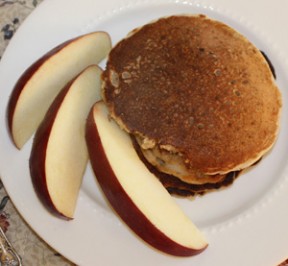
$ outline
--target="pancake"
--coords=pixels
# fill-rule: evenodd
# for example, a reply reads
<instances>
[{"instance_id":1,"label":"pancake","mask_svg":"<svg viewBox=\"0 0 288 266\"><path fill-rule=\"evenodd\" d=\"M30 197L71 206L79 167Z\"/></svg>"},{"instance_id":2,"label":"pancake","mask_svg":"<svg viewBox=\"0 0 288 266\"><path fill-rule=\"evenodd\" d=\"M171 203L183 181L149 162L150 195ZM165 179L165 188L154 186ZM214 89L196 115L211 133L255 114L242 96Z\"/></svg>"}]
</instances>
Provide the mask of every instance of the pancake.
<instances>
[{"instance_id":1,"label":"pancake","mask_svg":"<svg viewBox=\"0 0 288 266\"><path fill-rule=\"evenodd\" d=\"M103 73L103 98L107 105L112 118L125 130L135 138L145 159L160 172L174 176L185 183L199 185L208 183L213 184L221 183L230 172L240 171L250 166L260 159L274 144L278 135L281 104L281 96L265 57L251 42L235 30L221 22L213 20L203 15L180 15L162 18L134 30L111 50L107 63L106 69Z\"/></svg>"},{"instance_id":2,"label":"pancake","mask_svg":"<svg viewBox=\"0 0 288 266\"><path fill-rule=\"evenodd\" d=\"M146 166L150 172L154 174L168 191L171 194L184 197L199 195L203 195L207 192L215 191L231 185L238 176L241 171L235 171L222 175L218 175L208 176L200 182L189 183L183 181L177 177L173 175L160 171L146 159L137 141L132 136L132 140L136 151L142 161Z\"/></svg>"},{"instance_id":3,"label":"pancake","mask_svg":"<svg viewBox=\"0 0 288 266\"><path fill-rule=\"evenodd\" d=\"M141 143L137 137L136 139L137 143L144 158L152 165L156 167L158 171L171 175L176 176L182 180L188 183L194 184L215 183L222 181L225 177L225 174L221 174L209 175L202 173L194 169L188 169L183 162L181 156L179 156L170 152L163 151L159 148L157 146L152 149L145 149L141 148Z\"/></svg>"}]
</instances>

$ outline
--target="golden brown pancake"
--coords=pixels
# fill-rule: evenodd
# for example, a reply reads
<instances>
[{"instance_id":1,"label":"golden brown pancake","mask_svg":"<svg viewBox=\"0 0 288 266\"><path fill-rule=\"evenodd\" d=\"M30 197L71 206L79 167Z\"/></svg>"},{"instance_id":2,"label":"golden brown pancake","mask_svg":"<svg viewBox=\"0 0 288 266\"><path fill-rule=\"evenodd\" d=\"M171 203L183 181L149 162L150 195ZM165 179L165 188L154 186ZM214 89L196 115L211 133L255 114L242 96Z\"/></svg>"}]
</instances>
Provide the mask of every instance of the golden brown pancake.
<instances>
[{"instance_id":1,"label":"golden brown pancake","mask_svg":"<svg viewBox=\"0 0 288 266\"><path fill-rule=\"evenodd\" d=\"M247 168L261 158L273 145L278 134L281 103L281 97L268 64L261 52L242 35L227 25L202 15L189 16L182 15L162 18L135 30L113 48L109 56L106 69L103 74L103 97L110 111L111 115L122 128L135 137L146 160L160 171L176 177L186 183L193 184L219 183L224 180L227 173Z\"/></svg>"}]
</instances>

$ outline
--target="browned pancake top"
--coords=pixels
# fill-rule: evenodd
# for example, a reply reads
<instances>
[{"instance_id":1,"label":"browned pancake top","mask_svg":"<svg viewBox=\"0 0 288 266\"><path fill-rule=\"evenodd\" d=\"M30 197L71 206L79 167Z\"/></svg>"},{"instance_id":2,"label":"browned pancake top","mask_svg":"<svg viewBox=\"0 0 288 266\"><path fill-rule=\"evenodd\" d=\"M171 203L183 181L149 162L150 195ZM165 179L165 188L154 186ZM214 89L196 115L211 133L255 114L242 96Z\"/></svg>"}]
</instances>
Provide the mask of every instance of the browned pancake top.
<instances>
[{"instance_id":1,"label":"browned pancake top","mask_svg":"<svg viewBox=\"0 0 288 266\"><path fill-rule=\"evenodd\" d=\"M110 109L113 117L128 131L154 141L158 145L167 145L182 154L188 167L207 173L213 173L229 171L243 164L252 159L257 160L274 142L277 134L279 111L281 104L281 98L268 65L260 51L241 35L229 27L221 23L200 15L201 16L171 16L146 25L135 31L128 37L117 44L111 51L106 69L103 74L104 86L103 96Z\"/></svg>"}]
</instances>

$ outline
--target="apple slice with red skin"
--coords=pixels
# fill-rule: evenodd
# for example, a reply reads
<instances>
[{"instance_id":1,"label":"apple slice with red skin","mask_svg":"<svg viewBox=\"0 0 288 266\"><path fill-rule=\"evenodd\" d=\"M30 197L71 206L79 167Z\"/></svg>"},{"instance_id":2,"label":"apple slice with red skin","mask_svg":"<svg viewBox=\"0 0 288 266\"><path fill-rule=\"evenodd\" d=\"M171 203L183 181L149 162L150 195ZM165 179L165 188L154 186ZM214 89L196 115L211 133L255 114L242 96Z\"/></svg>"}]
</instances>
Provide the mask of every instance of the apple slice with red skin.
<instances>
[{"instance_id":1,"label":"apple slice with red skin","mask_svg":"<svg viewBox=\"0 0 288 266\"><path fill-rule=\"evenodd\" d=\"M101 60L107 56L111 48L111 41L109 35L105 32L92 32L67 41L61 44L47 53L33 64L21 75L13 89L12 93L10 97L7 109L8 129L13 142L18 149L21 149L22 147L37 129L51 103L62 88L72 79L86 67L93 64L98 64Z\"/></svg>"},{"instance_id":2,"label":"apple slice with red skin","mask_svg":"<svg viewBox=\"0 0 288 266\"><path fill-rule=\"evenodd\" d=\"M97 65L93 65L85 69L85 70L63 88L53 102L42 122L36 132L32 147L29 163L32 182L37 193L44 206L57 216L67 219L73 218L79 190L82 182L82 178L88 161L88 153L85 138L85 129L86 119L93 104L100 99L101 75L102 71Z\"/></svg>"},{"instance_id":3,"label":"apple slice with red skin","mask_svg":"<svg viewBox=\"0 0 288 266\"><path fill-rule=\"evenodd\" d=\"M97 180L110 204L126 224L139 236L148 243L157 249L169 254L177 256L191 256L199 253L207 247L207 243L202 234L180 208L168 192L158 180L145 166L139 158L127 133L120 129L116 123L110 119L105 105L102 101L98 101L93 107L88 117L86 127L86 140L91 163Z\"/></svg>"}]
</instances>

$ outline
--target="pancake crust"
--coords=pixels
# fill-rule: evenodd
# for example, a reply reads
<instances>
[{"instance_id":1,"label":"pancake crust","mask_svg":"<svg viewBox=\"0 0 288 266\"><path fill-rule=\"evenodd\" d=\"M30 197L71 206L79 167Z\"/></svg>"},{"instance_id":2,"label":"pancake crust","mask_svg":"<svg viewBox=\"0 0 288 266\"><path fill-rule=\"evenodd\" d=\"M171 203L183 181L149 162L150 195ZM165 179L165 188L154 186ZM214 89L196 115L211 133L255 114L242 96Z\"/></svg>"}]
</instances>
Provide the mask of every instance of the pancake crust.
<instances>
[{"instance_id":1,"label":"pancake crust","mask_svg":"<svg viewBox=\"0 0 288 266\"><path fill-rule=\"evenodd\" d=\"M259 50L244 37L233 29L224 24L201 15L195 16L173 16L160 19L135 30L125 39L119 42L111 51L103 77L103 96L112 116L122 128L142 140L142 149L158 149L181 157L187 169L208 175L223 174L250 166L272 147L277 137L281 104L281 96L265 59Z\"/></svg>"}]
</instances>

